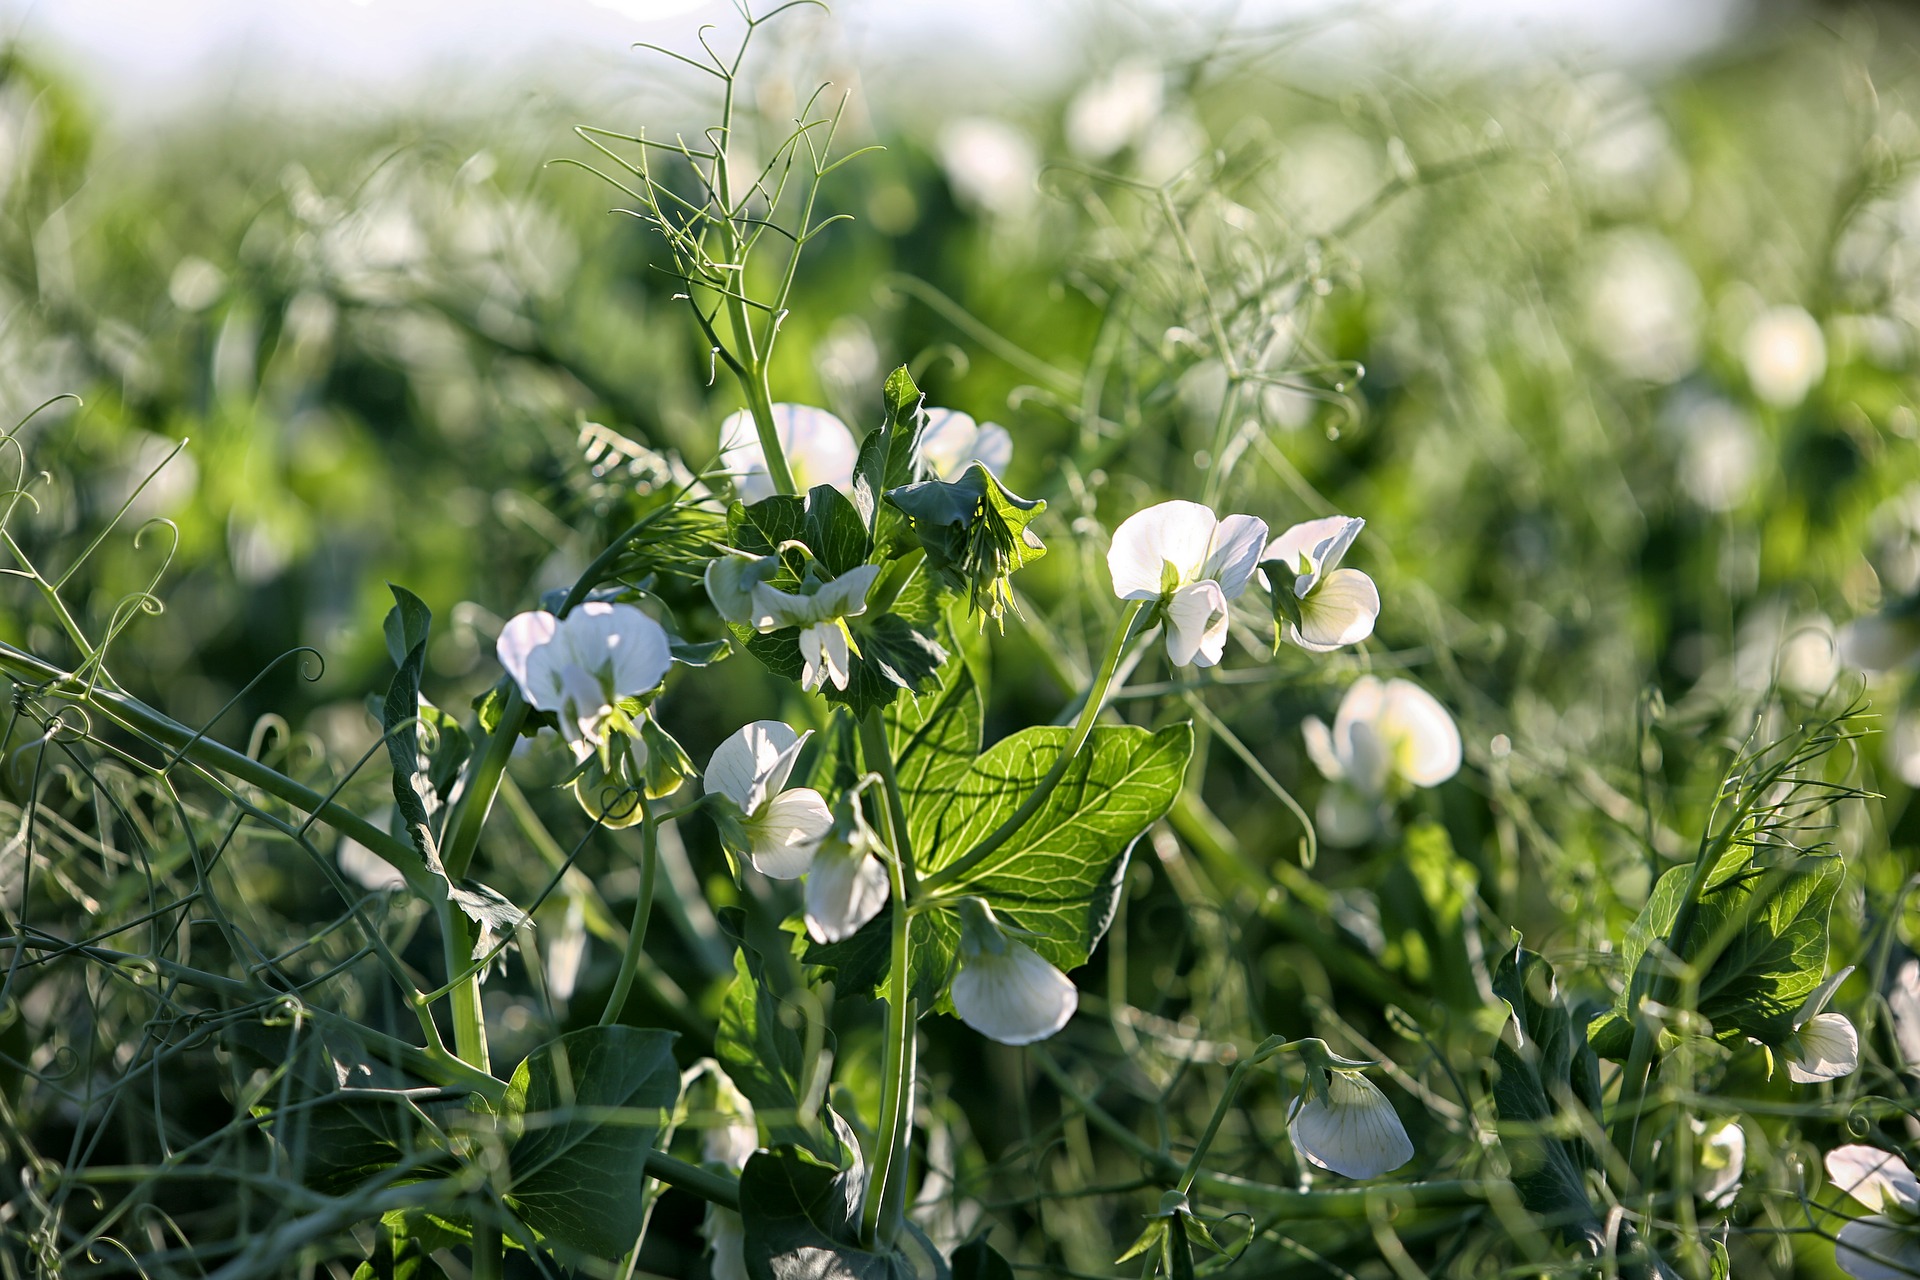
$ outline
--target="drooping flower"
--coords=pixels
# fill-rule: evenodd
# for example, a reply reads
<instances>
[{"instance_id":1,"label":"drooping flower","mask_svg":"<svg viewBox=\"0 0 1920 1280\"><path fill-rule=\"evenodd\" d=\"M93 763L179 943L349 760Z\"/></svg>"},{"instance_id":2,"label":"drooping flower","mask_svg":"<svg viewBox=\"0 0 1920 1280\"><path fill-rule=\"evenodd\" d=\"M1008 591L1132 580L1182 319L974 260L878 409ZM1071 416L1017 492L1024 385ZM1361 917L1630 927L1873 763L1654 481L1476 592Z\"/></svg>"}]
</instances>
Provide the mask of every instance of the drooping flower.
<instances>
[{"instance_id":1,"label":"drooping flower","mask_svg":"<svg viewBox=\"0 0 1920 1280\"><path fill-rule=\"evenodd\" d=\"M1284 619L1286 637L1293 643L1312 652L1329 652L1361 641L1371 635L1380 609L1380 597L1371 577L1358 570L1340 567L1340 561L1364 526L1365 520L1336 515L1295 525L1269 543L1260 557L1263 575L1272 572L1278 621Z\"/></svg>"},{"instance_id":2,"label":"drooping flower","mask_svg":"<svg viewBox=\"0 0 1920 1280\"><path fill-rule=\"evenodd\" d=\"M960 904L961 934L958 962L950 993L955 1010L965 1023L989 1038L1010 1045L1023 1045L1047 1038L1065 1026L1077 1008L1077 990L1069 978L1022 941L1008 935L983 903L968 899Z\"/></svg>"},{"instance_id":3,"label":"drooping flower","mask_svg":"<svg viewBox=\"0 0 1920 1280\"><path fill-rule=\"evenodd\" d=\"M800 494L820 484L850 489L859 450L852 431L836 415L812 406L785 403L772 405L773 426ZM752 504L776 493L754 419L744 409L729 416L721 426L721 467L733 477L743 502Z\"/></svg>"},{"instance_id":4,"label":"drooping flower","mask_svg":"<svg viewBox=\"0 0 1920 1280\"><path fill-rule=\"evenodd\" d=\"M588 601L562 619L546 611L523 612L509 621L497 639L497 656L532 707L557 714L562 735L582 762L606 744L606 725L620 700L643 695L660 684L672 662L668 638L663 627L635 606Z\"/></svg>"},{"instance_id":5,"label":"drooping flower","mask_svg":"<svg viewBox=\"0 0 1920 1280\"><path fill-rule=\"evenodd\" d=\"M1795 1016L1792 1032L1781 1047L1787 1062L1789 1078L1796 1083L1816 1083L1842 1077L1857 1069L1859 1057L1858 1034L1852 1023L1843 1014L1823 1012L1837 989L1854 969L1848 966L1827 979L1811 993Z\"/></svg>"},{"instance_id":6,"label":"drooping flower","mask_svg":"<svg viewBox=\"0 0 1920 1280\"><path fill-rule=\"evenodd\" d=\"M1737 1120L1730 1119L1710 1130L1704 1121L1695 1118L1691 1123L1694 1133L1705 1140L1698 1146L1697 1159L1701 1175L1696 1190L1701 1199L1711 1206L1723 1208L1731 1204L1738 1192L1743 1177L1746 1149L1745 1131Z\"/></svg>"},{"instance_id":7,"label":"drooping flower","mask_svg":"<svg viewBox=\"0 0 1920 1280\"><path fill-rule=\"evenodd\" d=\"M878 840L861 816L857 804L844 802L832 828L817 850L804 886L805 922L810 935L819 943L837 942L851 936L880 912L888 900L890 888L888 869L873 853Z\"/></svg>"},{"instance_id":8,"label":"drooping flower","mask_svg":"<svg viewBox=\"0 0 1920 1280\"><path fill-rule=\"evenodd\" d=\"M1371 1179L1399 1167L1412 1158L1415 1150L1394 1108L1384 1094L1359 1069L1333 1066L1309 1069L1307 1087L1292 1106L1287 1129L1296 1150L1314 1165L1354 1179Z\"/></svg>"},{"instance_id":9,"label":"drooping flower","mask_svg":"<svg viewBox=\"0 0 1920 1280\"><path fill-rule=\"evenodd\" d=\"M945 481L956 481L971 463L978 461L997 478L1003 476L1013 454L1013 438L1005 428L993 423L977 424L971 416L955 410L933 408L926 410L926 421L916 446L920 463L934 478Z\"/></svg>"},{"instance_id":10,"label":"drooping flower","mask_svg":"<svg viewBox=\"0 0 1920 1280\"><path fill-rule=\"evenodd\" d=\"M820 841L833 825L833 815L822 796L810 787L786 788L786 783L809 733L800 735L781 721L765 720L747 723L714 751L703 779L708 793L730 803L715 814L723 843L763 874L780 879L798 878L808 870Z\"/></svg>"},{"instance_id":11,"label":"drooping flower","mask_svg":"<svg viewBox=\"0 0 1920 1280\"><path fill-rule=\"evenodd\" d=\"M1836 1262L1857 1280L1894 1280L1920 1274L1920 1180L1899 1156L1873 1147L1852 1143L1829 1152L1824 1162L1833 1185L1869 1210L1871 1214L1843 1225L1837 1235Z\"/></svg>"},{"instance_id":12,"label":"drooping flower","mask_svg":"<svg viewBox=\"0 0 1920 1280\"><path fill-rule=\"evenodd\" d=\"M1228 603L1241 595L1254 574L1267 533L1266 523L1254 517L1234 514L1222 519L1200 504L1175 499L1137 512L1116 528L1108 558L1115 593L1123 600L1156 601L1166 624L1168 656L1175 666L1215 666L1222 658L1229 627Z\"/></svg>"},{"instance_id":13,"label":"drooping flower","mask_svg":"<svg viewBox=\"0 0 1920 1280\"><path fill-rule=\"evenodd\" d=\"M1307 753L1323 776L1336 785L1324 792L1318 814L1321 837L1334 844L1356 845L1378 827L1382 808L1402 787L1435 787L1456 774L1462 761L1462 744L1456 724L1438 700L1411 681L1363 676L1352 685L1343 699L1331 730L1316 716L1302 722Z\"/></svg>"}]
</instances>

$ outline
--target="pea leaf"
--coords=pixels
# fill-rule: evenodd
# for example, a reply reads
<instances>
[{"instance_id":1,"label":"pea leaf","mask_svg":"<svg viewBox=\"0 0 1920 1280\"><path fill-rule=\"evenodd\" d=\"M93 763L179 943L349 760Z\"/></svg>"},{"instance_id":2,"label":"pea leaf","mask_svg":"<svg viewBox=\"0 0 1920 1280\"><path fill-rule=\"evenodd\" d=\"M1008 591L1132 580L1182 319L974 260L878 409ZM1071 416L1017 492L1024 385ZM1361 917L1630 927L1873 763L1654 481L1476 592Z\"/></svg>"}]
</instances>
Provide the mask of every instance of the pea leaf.
<instances>
[{"instance_id":1,"label":"pea leaf","mask_svg":"<svg viewBox=\"0 0 1920 1280\"><path fill-rule=\"evenodd\" d=\"M505 1115L522 1130L508 1153L513 1182L507 1200L527 1224L544 1236L602 1258L618 1259L632 1248L644 1222L647 1157L680 1093L680 1074L672 1054L673 1032L612 1025L577 1030L535 1051L516 1070L505 1098Z\"/></svg>"},{"instance_id":2,"label":"pea leaf","mask_svg":"<svg viewBox=\"0 0 1920 1280\"><path fill-rule=\"evenodd\" d=\"M383 624L390 650L404 643L407 649L396 659L397 669L384 698L382 719L388 753L393 769L392 789L406 833L429 867L438 873L441 865L430 818L439 801L431 776L431 761L421 755L418 729L406 726L420 715L420 688L431 617L425 605L407 589L389 585L396 602Z\"/></svg>"},{"instance_id":3,"label":"pea leaf","mask_svg":"<svg viewBox=\"0 0 1920 1280\"><path fill-rule=\"evenodd\" d=\"M795 1144L823 1157L830 1154L823 1135L816 1133L801 1114L802 1093L806 1072L802 1012L782 999L769 981L765 958L742 938L742 913L733 907L720 912L721 927L736 941L735 976L724 997L715 1038L715 1054L734 1083L748 1099L774 1144Z\"/></svg>"},{"instance_id":4,"label":"pea leaf","mask_svg":"<svg viewBox=\"0 0 1920 1280\"><path fill-rule=\"evenodd\" d=\"M921 407L925 399L903 365L888 376L883 390L887 416L885 424L869 434L863 442L856 463L853 493L854 503L883 559L895 558L912 548L913 540L904 515L879 501L887 490L911 483L915 477L917 444L926 419Z\"/></svg>"}]
</instances>

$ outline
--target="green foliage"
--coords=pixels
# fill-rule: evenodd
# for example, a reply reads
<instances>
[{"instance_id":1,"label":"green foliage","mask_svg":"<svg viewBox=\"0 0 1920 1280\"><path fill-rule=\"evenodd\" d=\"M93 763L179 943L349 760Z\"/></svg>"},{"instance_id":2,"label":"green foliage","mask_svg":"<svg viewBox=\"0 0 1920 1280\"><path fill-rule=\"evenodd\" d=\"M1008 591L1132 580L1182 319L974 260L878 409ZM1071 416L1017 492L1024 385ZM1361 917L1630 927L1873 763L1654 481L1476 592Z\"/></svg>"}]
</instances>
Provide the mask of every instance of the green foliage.
<instances>
[{"instance_id":1,"label":"green foliage","mask_svg":"<svg viewBox=\"0 0 1920 1280\"><path fill-rule=\"evenodd\" d=\"M799 1274L815 1275L825 1280L950 1280L949 1267L917 1228L910 1227L896 1249L870 1249L860 1243L860 1208L865 1189L865 1168L857 1161L844 1169L821 1161L799 1147L776 1147L749 1158L740 1183L741 1212L746 1225L745 1263L752 1280L774 1280ZM850 1143L851 1136L841 1124L842 1141Z\"/></svg>"}]
</instances>

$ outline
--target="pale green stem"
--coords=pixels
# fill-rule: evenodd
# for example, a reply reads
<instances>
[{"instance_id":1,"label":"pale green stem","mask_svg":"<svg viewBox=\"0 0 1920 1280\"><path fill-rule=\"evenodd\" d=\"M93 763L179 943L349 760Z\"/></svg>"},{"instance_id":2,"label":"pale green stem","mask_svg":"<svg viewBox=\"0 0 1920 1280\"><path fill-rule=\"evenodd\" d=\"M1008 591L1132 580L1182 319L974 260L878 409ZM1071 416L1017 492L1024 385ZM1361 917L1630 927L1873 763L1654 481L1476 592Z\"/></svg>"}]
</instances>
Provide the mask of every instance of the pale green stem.
<instances>
[{"instance_id":1,"label":"pale green stem","mask_svg":"<svg viewBox=\"0 0 1920 1280\"><path fill-rule=\"evenodd\" d=\"M862 1214L861 1237L869 1244L889 1245L898 1234L905 1206L904 1184L913 1116L916 1004L910 997L909 968L911 913L908 909L907 888L912 869L906 820L883 723L877 710L864 717L859 728L866 767L880 774L887 799L881 815L884 835L893 856L887 860L892 898L887 1032L881 1118Z\"/></svg>"},{"instance_id":2,"label":"pale green stem","mask_svg":"<svg viewBox=\"0 0 1920 1280\"><path fill-rule=\"evenodd\" d=\"M921 882L922 894L932 894L962 878L996 850L1040 810L1086 744L1105 704L1119 661L1151 602L1135 602L1123 617L1074 726L1069 744L1034 788L1010 816L965 854Z\"/></svg>"},{"instance_id":3,"label":"pale green stem","mask_svg":"<svg viewBox=\"0 0 1920 1280\"><path fill-rule=\"evenodd\" d=\"M600 1020L602 1027L617 1021L632 990L643 950L653 901L658 860L657 823L649 802L643 793L640 797L642 820L641 876L631 924L617 977Z\"/></svg>"}]
</instances>

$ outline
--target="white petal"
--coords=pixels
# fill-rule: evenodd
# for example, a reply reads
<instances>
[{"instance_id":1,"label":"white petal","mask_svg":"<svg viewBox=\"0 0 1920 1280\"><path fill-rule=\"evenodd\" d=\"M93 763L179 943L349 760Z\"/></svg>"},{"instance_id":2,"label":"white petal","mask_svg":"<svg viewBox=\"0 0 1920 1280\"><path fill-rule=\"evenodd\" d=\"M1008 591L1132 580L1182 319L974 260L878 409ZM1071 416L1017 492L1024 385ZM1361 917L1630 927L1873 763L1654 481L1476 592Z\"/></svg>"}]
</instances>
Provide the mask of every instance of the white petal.
<instances>
[{"instance_id":1,"label":"white petal","mask_svg":"<svg viewBox=\"0 0 1920 1280\"><path fill-rule=\"evenodd\" d=\"M1234 514L1218 521L1202 572L1204 576L1219 582L1227 600L1237 599L1244 591L1260 560L1267 533L1265 522L1252 516Z\"/></svg>"},{"instance_id":2,"label":"white petal","mask_svg":"<svg viewBox=\"0 0 1920 1280\"><path fill-rule=\"evenodd\" d=\"M930 408L925 411L926 422L918 442L918 452L922 466L935 478L945 481L957 479L975 457L974 452L980 432L973 418L962 412L941 408Z\"/></svg>"},{"instance_id":3,"label":"white petal","mask_svg":"<svg viewBox=\"0 0 1920 1280\"><path fill-rule=\"evenodd\" d=\"M1326 724L1316 716L1308 716L1301 724L1307 754L1323 777L1331 781L1338 781L1344 778L1345 770L1342 762L1336 753L1332 735Z\"/></svg>"},{"instance_id":4,"label":"white petal","mask_svg":"<svg viewBox=\"0 0 1920 1280\"><path fill-rule=\"evenodd\" d=\"M762 720L744 725L715 749L704 775L705 790L727 797L745 814L751 815L767 795L783 786L794 757L809 735L798 733L781 721ZM784 758L786 762L777 782L771 781Z\"/></svg>"},{"instance_id":5,"label":"white petal","mask_svg":"<svg viewBox=\"0 0 1920 1280\"><path fill-rule=\"evenodd\" d=\"M951 997L955 1010L967 1025L1002 1044L1023 1045L1049 1037L1067 1024L1077 1007L1077 991L1069 978L1023 943L1006 938L1004 951L997 954L982 951L964 957L951 985Z\"/></svg>"},{"instance_id":6,"label":"white petal","mask_svg":"<svg viewBox=\"0 0 1920 1280\"><path fill-rule=\"evenodd\" d=\"M1871 1146L1851 1144L1831 1150L1824 1159L1828 1175L1834 1186L1873 1212L1888 1208L1911 1211L1920 1208L1920 1180L1898 1155Z\"/></svg>"},{"instance_id":7,"label":"white petal","mask_svg":"<svg viewBox=\"0 0 1920 1280\"><path fill-rule=\"evenodd\" d=\"M614 697L631 697L648 692L659 684L671 666L670 644L663 628L642 610L627 604L587 602L568 614L560 623L560 636L581 668L609 681Z\"/></svg>"},{"instance_id":8,"label":"white petal","mask_svg":"<svg viewBox=\"0 0 1920 1280\"><path fill-rule=\"evenodd\" d=\"M1203 505L1174 499L1133 514L1116 529L1107 559L1117 597L1130 600L1154 600L1162 596L1163 565L1172 564L1179 582L1190 583L1201 577L1217 523L1214 514Z\"/></svg>"},{"instance_id":9,"label":"white petal","mask_svg":"<svg viewBox=\"0 0 1920 1280\"><path fill-rule=\"evenodd\" d=\"M1893 990L1889 994L1889 1003L1893 1019L1895 1033L1906 1067L1910 1072L1920 1070L1920 960L1910 959L1903 963L1897 974Z\"/></svg>"},{"instance_id":10,"label":"white petal","mask_svg":"<svg viewBox=\"0 0 1920 1280\"><path fill-rule=\"evenodd\" d=\"M1738 1192L1744 1171L1746 1144L1744 1130L1737 1120L1729 1120L1710 1132L1702 1121L1694 1120L1694 1130L1705 1138L1698 1155L1698 1161L1703 1175L1697 1187L1699 1196L1709 1204L1720 1207L1730 1204Z\"/></svg>"},{"instance_id":11,"label":"white petal","mask_svg":"<svg viewBox=\"0 0 1920 1280\"><path fill-rule=\"evenodd\" d=\"M1338 546L1342 554L1363 521L1339 515L1334 515L1294 525L1272 540L1260 556L1261 561L1279 561L1296 568L1304 558L1317 574L1322 567L1317 554L1322 547L1335 545L1350 525L1353 529Z\"/></svg>"},{"instance_id":12,"label":"white petal","mask_svg":"<svg viewBox=\"0 0 1920 1280\"><path fill-rule=\"evenodd\" d=\"M1314 1165L1357 1179L1374 1178L1406 1163L1414 1155L1414 1147L1390 1102L1371 1081L1356 1073L1336 1070L1329 1072L1328 1094L1298 1103L1288 1126L1296 1150Z\"/></svg>"},{"instance_id":13,"label":"white petal","mask_svg":"<svg viewBox=\"0 0 1920 1280\"><path fill-rule=\"evenodd\" d=\"M800 493L821 484L850 489L858 448L851 432L841 420L824 410L805 405L777 404L771 406L775 429ZM742 411L732 415L721 425L722 468L734 476L743 500L751 504L774 493L755 423L749 413Z\"/></svg>"},{"instance_id":14,"label":"white petal","mask_svg":"<svg viewBox=\"0 0 1920 1280\"><path fill-rule=\"evenodd\" d=\"M981 463L993 476L1002 477L1012 460L1015 445L1008 430L998 424L989 422L980 425L971 449L972 459Z\"/></svg>"},{"instance_id":15,"label":"white petal","mask_svg":"<svg viewBox=\"0 0 1920 1280\"><path fill-rule=\"evenodd\" d=\"M881 566L871 564L858 566L821 586L815 597L819 616L826 618L858 616L865 612L867 595L881 571Z\"/></svg>"},{"instance_id":16,"label":"white petal","mask_svg":"<svg viewBox=\"0 0 1920 1280\"><path fill-rule=\"evenodd\" d=\"M726 621L740 625L753 625L755 616L754 592L778 567L772 557L753 558L740 555L724 554L710 561L703 577L708 595L716 610Z\"/></svg>"},{"instance_id":17,"label":"white petal","mask_svg":"<svg viewBox=\"0 0 1920 1280\"><path fill-rule=\"evenodd\" d=\"M1295 644L1312 652L1328 652L1360 642L1371 635L1380 609L1380 599L1375 585L1367 575L1355 569L1338 569L1321 579L1300 603L1301 626L1289 628L1289 638Z\"/></svg>"},{"instance_id":18,"label":"white petal","mask_svg":"<svg viewBox=\"0 0 1920 1280\"><path fill-rule=\"evenodd\" d=\"M825 944L850 937L881 911L889 897L889 878L886 866L862 849L853 849L838 843L822 848L807 876L804 895L806 924L811 937Z\"/></svg>"},{"instance_id":19,"label":"white petal","mask_svg":"<svg viewBox=\"0 0 1920 1280\"><path fill-rule=\"evenodd\" d=\"M1386 798L1392 775L1392 759L1391 744L1381 737L1377 721L1365 721L1347 726L1347 783L1359 796L1376 806ZM1336 727L1336 742L1340 741Z\"/></svg>"},{"instance_id":20,"label":"white petal","mask_svg":"<svg viewBox=\"0 0 1920 1280\"><path fill-rule=\"evenodd\" d=\"M748 1280L748 1273L744 1260L744 1222L737 1211L709 1203L701 1229L712 1255L709 1265L711 1280Z\"/></svg>"},{"instance_id":21,"label":"white petal","mask_svg":"<svg viewBox=\"0 0 1920 1280\"><path fill-rule=\"evenodd\" d=\"M1813 1017L1825 1010L1833 995L1851 974L1856 966L1849 965L1828 976L1809 994L1796 1014L1793 1028L1798 1029Z\"/></svg>"},{"instance_id":22,"label":"white petal","mask_svg":"<svg viewBox=\"0 0 1920 1280\"><path fill-rule=\"evenodd\" d=\"M1316 808L1316 831L1322 843L1332 847L1347 848L1359 846L1380 830L1379 804L1361 795L1349 786L1336 784L1324 790Z\"/></svg>"},{"instance_id":23,"label":"white petal","mask_svg":"<svg viewBox=\"0 0 1920 1280\"><path fill-rule=\"evenodd\" d=\"M800 682L803 691L816 692L825 685L829 674L823 651L826 639L836 633L837 628L828 623L805 627L798 635L798 645L803 664Z\"/></svg>"},{"instance_id":24,"label":"white petal","mask_svg":"<svg viewBox=\"0 0 1920 1280\"><path fill-rule=\"evenodd\" d=\"M1361 677L1347 690L1337 711L1332 733L1336 753L1351 766L1352 752L1350 739L1353 725L1361 723L1371 723L1378 718L1385 699L1385 683L1376 677L1368 675Z\"/></svg>"},{"instance_id":25,"label":"white petal","mask_svg":"<svg viewBox=\"0 0 1920 1280\"><path fill-rule=\"evenodd\" d=\"M1387 683L1376 728L1390 752L1391 768L1396 775L1419 787L1436 786L1457 774L1462 758L1462 743L1456 723L1441 703L1426 691L1410 681L1396 678Z\"/></svg>"},{"instance_id":26,"label":"white petal","mask_svg":"<svg viewBox=\"0 0 1920 1280\"><path fill-rule=\"evenodd\" d=\"M1920 1237L1912 1229L1882 1217L1865 1217L1843 1225L1837 1234L1835 1262L1856 1280L1910 1280L1920 1273Z\"/></svg>"},{"instance_id":27,"label":"white petal","mask_svg":"<svg viewBox=\"0 0 1920 1280\"><path fill-rule=\"evenodd\" d=\"M804 626L821 619L815 596L791 593L777 589L764 582L752 587L750 597L749 626L762 633L794 626Z\"/></svg>"},{"instance_id":28,"label":"white petal","mask_svg":"<svg viewBox=\"0 0 1920 1280\"><path fill-rule=\"evenodd\" d=\"M1226 597L1218 583L1204 579L1177 589L1165 604L1168 654L1175 666L1197 665L1208 668L1221 660L1230 625Z\"/></svg>"},{"instance_id":29,"label":"white petal","mask_svg":"<svg viewBox=\"0 0 1920 1280\"><path fill-rule=\"evenodd\" d=\"M1842 1014L1822 1013L1811 1018L1792 1035L1784 1049L1790 1079L1797 1083L1815 1083L1843 1077L1858 1067L1858 1035L1851 1022Z\"/></svg>"},{"instance_id":30,"label":"white petal","mask_svg":"<svg viewBox=\"0 0 1920 1280\"><path fill-rule=\"evenodd\" d=\"M809 788L796 788L779 793L748 821L746 827L751 844L750 861L761 874L778 879L793 879L805 874L811 865L820 841L833 826L832 813L819 793Z\"/></svg>"},{"instance_id":31,"label":"white petal","mask_svg":"<svg viewBox=\"0 0 1920 1280\"><path fill-rule=\"evenodd\" d=\"M559 710L557 698L551 706L540 699L552 696L548 692L534 690L529 679L529 665L533 653L551 643L559 625L558 617L544 610L520 613L508 621L497 639L496 653L501 665L514 679L529 703L542 710Z\"/></svg>"}]
</instances>

